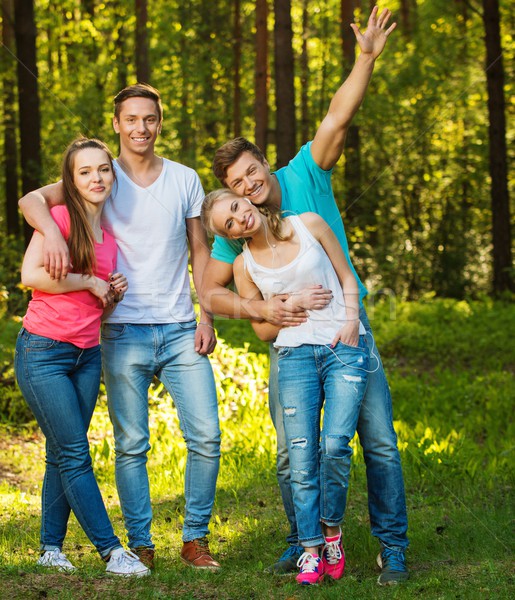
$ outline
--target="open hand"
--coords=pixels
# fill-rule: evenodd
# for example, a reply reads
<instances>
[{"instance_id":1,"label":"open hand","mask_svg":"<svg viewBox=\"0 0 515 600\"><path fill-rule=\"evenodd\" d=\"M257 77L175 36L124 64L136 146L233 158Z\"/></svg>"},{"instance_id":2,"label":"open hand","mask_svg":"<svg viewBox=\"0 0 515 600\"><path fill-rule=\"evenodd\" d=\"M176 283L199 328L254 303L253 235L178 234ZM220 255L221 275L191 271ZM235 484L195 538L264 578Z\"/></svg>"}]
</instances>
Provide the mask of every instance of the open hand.
<instances>
[{"instance_id":1,"label":"open hand","mask_svg":"<svg viewBox=\"0 0 515 600\"><path fill-rule=\"evenodd\" d=\"M395 22L386 28L391 15L391 11L387 9L383 10L378 16L378 7L375 5L369 18L366 31L362 34L357 25L353 23L350 25L354 32L358 43L363 54L370 54L375 59L380 55L384 48L389 34L397 27Z\"/></svg>"},{"instance_id":2,"label":"open hand","mask_svg":"<svg viewBox=\"0 0 515 600\"><path fill-rule=\"evenodd\" d=\"M323 288L322 285L313 285L301 290L291 293L284 303L285 307L292 308L292 309L299 308L306 310L321 309L325 308L329 304L333 297L332 291L328 289Z\"/></svg>"}]
</instances>

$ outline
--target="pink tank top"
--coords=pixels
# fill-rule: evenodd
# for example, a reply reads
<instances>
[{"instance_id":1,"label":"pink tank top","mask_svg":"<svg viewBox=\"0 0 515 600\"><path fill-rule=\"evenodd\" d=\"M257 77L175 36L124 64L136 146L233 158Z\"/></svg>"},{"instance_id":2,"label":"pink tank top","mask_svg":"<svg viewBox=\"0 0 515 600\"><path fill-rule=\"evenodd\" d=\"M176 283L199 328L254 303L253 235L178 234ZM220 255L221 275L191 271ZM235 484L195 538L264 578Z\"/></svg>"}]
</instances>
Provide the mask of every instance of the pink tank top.
<instances>
[{"instance_id":1,"label":"pink tank top","mask_svg":"<svg viewBox=\"0 0 515 600\"><path fill-rule=\"evenodd\" d=\"M85 290L60 294L50 294L34 289L33 294L23 321L23 325L30 333L69 343L81 348L90 348L99 344L99 335L103 308L99 299L90 292ZM117 248L114 238L103 230L103 243L95 243L95 251L97 264L94 275L107 281L109 273L115 272ZM66 241L70 232L70 218L66 206L60 205L51 209L51 213Z\"/></svg>"}]
</instances>

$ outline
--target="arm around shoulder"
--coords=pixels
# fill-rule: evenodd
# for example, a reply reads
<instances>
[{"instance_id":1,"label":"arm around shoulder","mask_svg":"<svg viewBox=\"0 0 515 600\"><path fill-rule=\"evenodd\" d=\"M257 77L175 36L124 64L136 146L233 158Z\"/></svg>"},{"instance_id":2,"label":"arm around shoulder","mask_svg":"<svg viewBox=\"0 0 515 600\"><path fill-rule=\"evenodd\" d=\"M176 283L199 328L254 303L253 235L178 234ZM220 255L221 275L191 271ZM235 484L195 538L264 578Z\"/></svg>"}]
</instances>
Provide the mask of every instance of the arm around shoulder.
<instances>
[{"instance_id":1,"label":"arm around shoulder","mask_svg":"<svg viewBox=\"0 0 515 600\"><path fill-rule=\"evenodd\" d=\"M66 277L70 266L69 249L61 233L50 212L50 207L65 203L62 182L57 182L28 193L19 200L19 206L27 222L44 236L43 250L44 266L52 279L60 279Z\"/></svg>"}]
</instances>

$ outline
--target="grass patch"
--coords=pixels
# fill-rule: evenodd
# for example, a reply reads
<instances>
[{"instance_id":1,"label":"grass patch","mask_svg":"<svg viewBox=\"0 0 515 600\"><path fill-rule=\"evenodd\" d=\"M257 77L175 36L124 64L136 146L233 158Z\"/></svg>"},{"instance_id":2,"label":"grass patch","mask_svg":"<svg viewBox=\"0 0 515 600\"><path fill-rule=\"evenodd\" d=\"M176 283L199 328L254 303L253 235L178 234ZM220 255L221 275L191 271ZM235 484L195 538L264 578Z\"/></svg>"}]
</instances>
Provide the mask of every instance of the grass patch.
<instances>
[{"instance_id":1,"label":"grass patch","mask_svg":"<svg viewBox=\"0 0 515 600\"><path fill-rule=\"evenodd\" d=\"M354 440L355 451L344 534L348 566L342 581L307 590L297 587L293 577L267 578L261 571L284 550L287 530L274 473L275 437L266 402L268 358L266 345L244 345L255 339L248 323L224 320L216 321L221 341L212 360L219 394L223 439L223 452L210 539L213 552L225 566L221 573L197 573L179 562L183 518L185 449L173 404L160 385L153 386L150 397L152 434L149 467L154 511L153 532L158 554L156 571L151 577L136 581L106 578L102 564L73 517L64 549L80 570L74 575L46 574L34 566L39 538L40 482L43 470L43 441L34 429L4 426L0 435L0 571L4 598L115 598L254 599L353 598L507 599L513 597L513 518L514 448L513 411L515 350L509 332L515 330L515 307L490 300L466 303L441 299L397 304L394 314L385 303L372 310L372 323L391 384L397 430L405 474L411 545L407 556L412 578L404 585L384 590L376 585L375 559L379 546L369 531L365 468L358 441ZM95 468L116 532L123 537L124 530L114 482L113 441L105 400L101 395L91 430L91 449ZM14 342L15 330L4 338L6 346Z\"/></svg>"}]
</instances>

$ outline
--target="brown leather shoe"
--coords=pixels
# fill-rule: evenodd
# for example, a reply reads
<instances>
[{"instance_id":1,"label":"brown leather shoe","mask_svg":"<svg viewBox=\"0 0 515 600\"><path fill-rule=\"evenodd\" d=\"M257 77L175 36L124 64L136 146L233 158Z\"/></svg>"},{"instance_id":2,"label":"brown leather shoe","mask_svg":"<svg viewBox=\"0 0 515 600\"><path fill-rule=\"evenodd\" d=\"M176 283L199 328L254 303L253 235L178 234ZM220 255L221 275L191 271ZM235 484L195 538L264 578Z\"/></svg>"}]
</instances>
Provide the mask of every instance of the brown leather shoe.
<instances>
[{"instance_id":1,"label":"brown leather shoe","mask_svg":"<svg viewBox=\"0 0 515 600\"><path fill-rule=\"evenodd\" d=\"M221 569L221 565L216 561L213 558L210 553L208 542L206 537L186 542L184 542L181 552L181 559L184 563L196 568L202 569L217 570Z\"/></svg>"},{"instance_id":2,"label":"brown leather shoe","mask_svg":"<svg viewBox=\"0 0 515 600\"><path fill-rule=\"evenodd\" d=\"M140 561L147 567L152 570L154 569L154 563L155 549L148 547L137 547L130 550L137 555Z\"/></svg>"}]
</instances>

